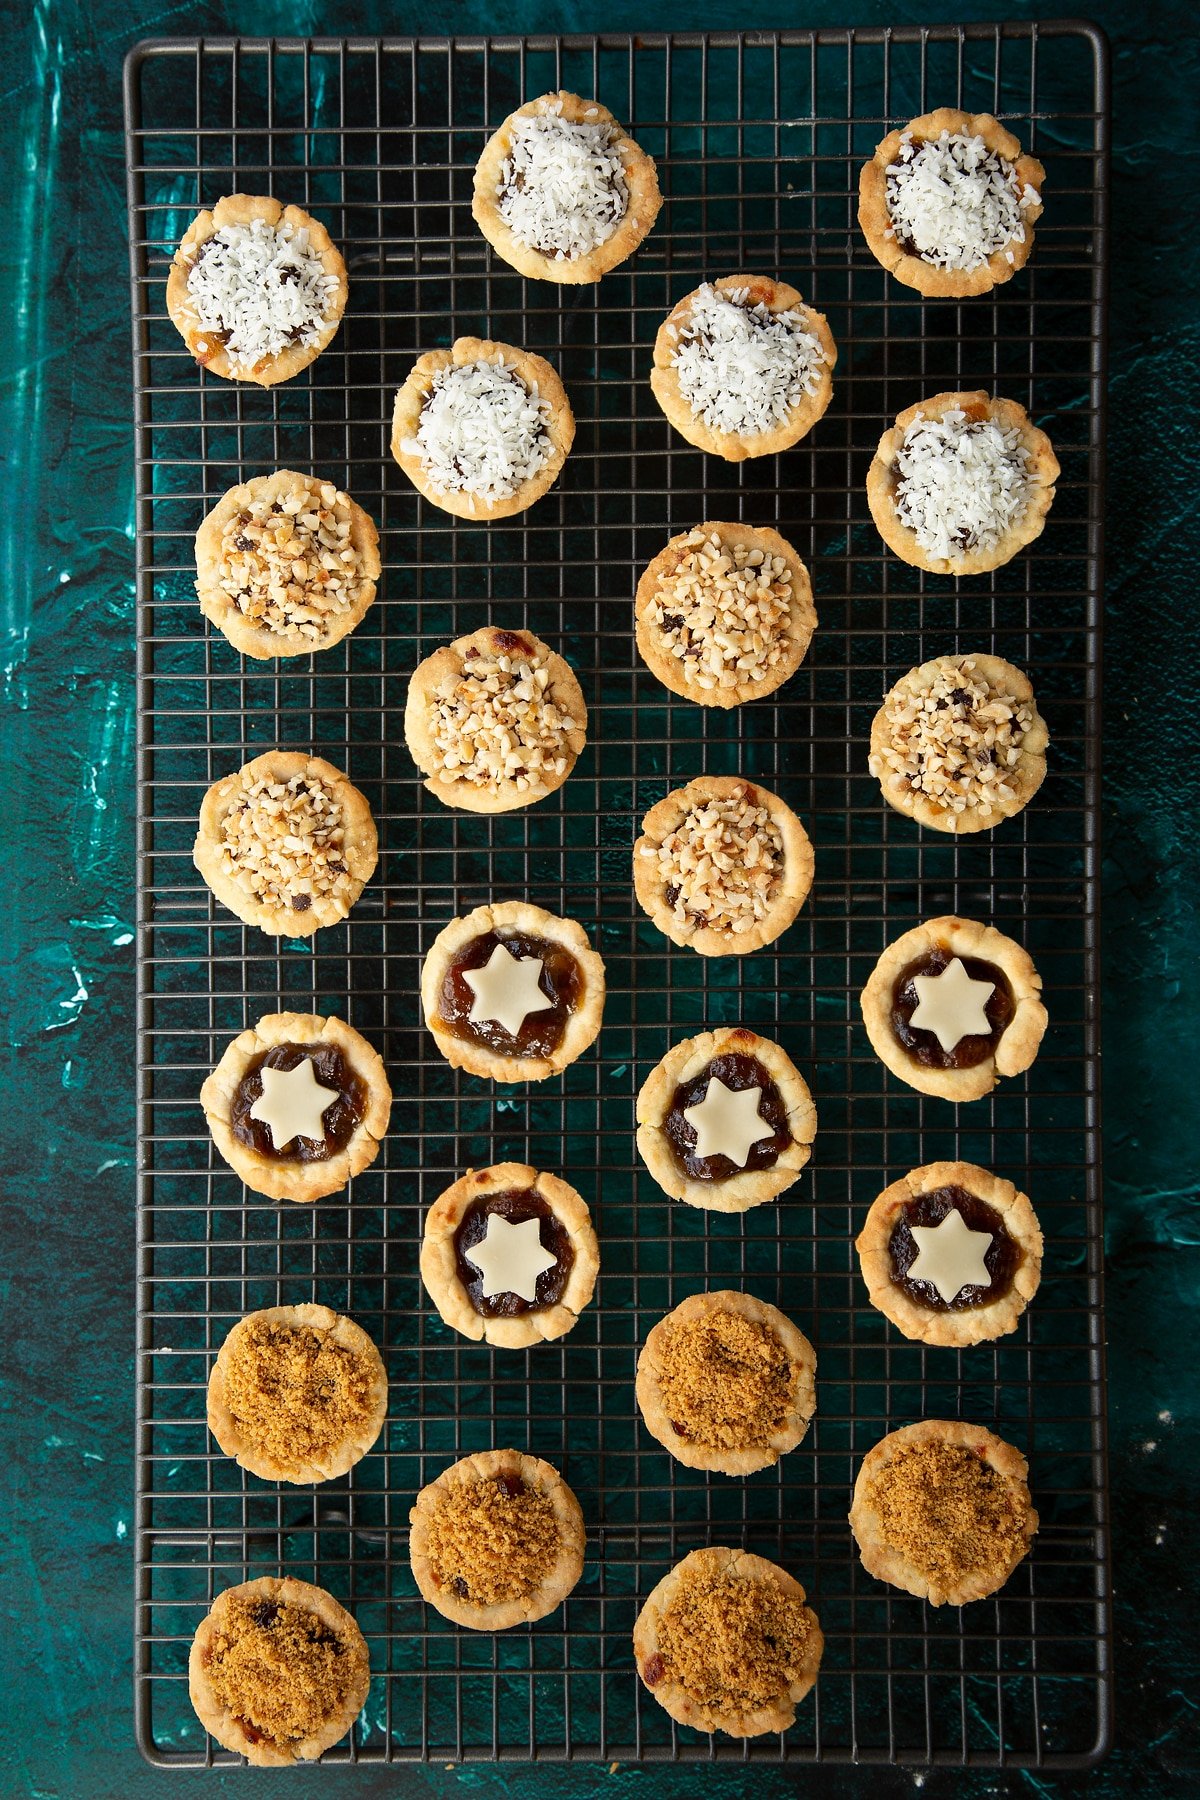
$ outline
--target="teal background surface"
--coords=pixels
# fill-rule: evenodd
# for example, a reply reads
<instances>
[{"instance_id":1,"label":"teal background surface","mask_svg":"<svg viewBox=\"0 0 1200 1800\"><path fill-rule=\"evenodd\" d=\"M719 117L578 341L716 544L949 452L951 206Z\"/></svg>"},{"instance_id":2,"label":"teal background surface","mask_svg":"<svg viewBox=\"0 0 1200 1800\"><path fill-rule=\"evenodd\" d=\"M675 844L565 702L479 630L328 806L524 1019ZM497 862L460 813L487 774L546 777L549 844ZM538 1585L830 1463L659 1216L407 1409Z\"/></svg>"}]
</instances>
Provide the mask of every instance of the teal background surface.
<instances>
[{"instance_id":1,"label":"teal background surface","mask_svg":"<svg viewBox=\"0 0 1200 1800\"><path fill-rule=\"evenodd\" d=\"M133 1304L133 508L120 60L137 37L205 32L284 33L712 28L942 20L960 16L959 6L844 0L750 14L727 2L557 7L521 0L502 18L483 5L167 4L5 0L3 22L4 359L0 371L2 680L4 1133L4 1578L2 1795L133 1800L205 1781L212 1792L418 1794L624 1793L827 1794L1143 1793L1149 1799L1200 1792L1196 1699L1194 1497L1200 1465L1194 1373L1200 1270L1193 1038L1200 1023L1197 963L1197 526L1193 499L1198 379L1194 163L1200 50L1190 5L1093 5L1113 40L1114 166L1105 747L1105 1087L1109 1350L1117 1626L1117 1749L1102 1770L1076 1780L867 1771L546 1770L314 1770L282 1775L154 1773L138 1763L130 1718ZM1037 16L1037 7L975 5L974 17Z\"/></svg>"}]
</instances>

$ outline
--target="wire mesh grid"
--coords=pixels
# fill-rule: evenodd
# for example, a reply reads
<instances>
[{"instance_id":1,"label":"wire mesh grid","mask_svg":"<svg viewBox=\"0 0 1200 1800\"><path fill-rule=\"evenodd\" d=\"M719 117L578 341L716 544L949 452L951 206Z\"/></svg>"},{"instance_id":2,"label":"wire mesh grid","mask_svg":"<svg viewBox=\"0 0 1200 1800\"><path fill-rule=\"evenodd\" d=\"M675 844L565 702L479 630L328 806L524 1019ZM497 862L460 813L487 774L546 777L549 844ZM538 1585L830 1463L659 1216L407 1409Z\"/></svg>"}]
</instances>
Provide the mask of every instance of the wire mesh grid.
<instances>
[{"instance_id":1,"label":"wire mesh grid","mask_svg":"<svg viewBox=\"0 0 1200 1800\"><path fill-rule=\"evenodd\" d=\"M358 1728L326 1761L710 1758L1070 1765L1099 1755L1108 1737L1109 1693L1098 1198L1096 983L1098 648L1107 100L1103 41L1089 26L1032 24L882 31L447 41L178 40L139 45L126 68L138 503L140 742L139 1100L141 1130L136 1690L139 1743L156 1763L235 1761L206 1740L187 1703L186 1649L213 1595L232 1582L280 1570L322 1583L353 1610L369 1640L375 1680ZM725 1540L776 1558L808 1585L828 1640L821 1681L785 1737L718 1741L675 1726L636 1681L629 1636L640 1597L690 1548ZM864 505L865 468L884 424L922 394L979 385L1017 398L1050 430L1064 473L1044 537L998 575L961 584L912 571L883 550ZM939 103L995 111L1047 165L1048 208L1029 269L985 299L927 303L883 275L856 230L857 167L890 125ZM233 1034L279 1006L342 1013L382 1050L397 1096L381 1159L343 1195L306 1208L261 1202L214 1155L196 1099L201 1081ZM228 485L285 465L313 469L345 486L381 524L381 596L352 639L312 660L249 666L197 614L191 534ZM525 282L489 252L470 219L471 170L488 134L522 99L560 85L602 99L659 162L666 206L635 261L582 291ZM904 1342L867 1303L852 1243L871 1198L910 1165L960 1155L999 1170L1032 1194L1048 1238L1042 1291L1012 1337L961 1353ZM1032 1555L993 1600L934 1612L860 1569L845 1518L858 1460L887 1429L927 1415L992 1425L1027 1454L1042 1527ZM693 451L666 426L646 381L656 324L699 279L745 270L784 275L827 313L841 350L831 411L792 453L734 467ZM489 899L524 896L583 923L609 969L606 1023L595 1051L542 1087L497 1089L447 1068L420 1025L421 956L447 919ZM590 743L565 789L528 813L489 818L449 812L424 792L402 742L406 678L421 655L486 622L533 628L575 665L591 710ZM235 190L270 192L314 210L346 253L352 298L339 336L306 376L266 393L198 372L164 314L170 250L198 206ZM636 659L630 602L639 572L674 531L720 516L778 525L811 567L821 623L805 665L774 699L718 715L667 694ZM1044 979L1053 1025L1031 1074L960 1110L899 1086L870 1052L856 998L884 943L921 918L948 910L995 922L1029 944ZM511 1158L565 1173L592 1205L603 1261L596 1299L567 1338L528 1352L493 1351L450 1334L422 1291L416 1263L425 1208L462 1169ZM380 823L381 867L347 923L302 944L270 941L214 904L189 859L206 785L273 745L319 750L364 788ZM774 1470L740 1482L678 1466L639 1426L632 1392L637 1346L664 1311L702 1287L745 1287L793 1316L818 1349L818 1414L805 1442ZM243 1312L313 1298L354 1315L383 1347L392 1386L385 1434L350 1476L310 1491L275 1489L220 1456L205 1429L204 1390L212 1355ZM821 1122L812 1165L782 1200L733 1219L668 1202L635 1157L634 1095L654 1062L681 1036L736 1021L779 1037L813 1085ZM559 486L523 517L485 528L451 518L419 498L388 456L391 398L416 354L468 332L530 346L560 368L579 426ZM869 720L886 686L916 661L951 650L995 650L1031 671L1052 732L1051 775L1034 804L982 841L948 841L887 810L865 765ZM563 1610L534 1627L494 1637L458 1631L421 1604L407 1565L407 1513L417 1489L459 1456L497 1443L546 1455L577 1491L589 1529L586 1574ZM704 959L666 944L633 901L629 846L649 805L697 773L745 773L784 795L814 836L817 876L810 901L784 939L749 958Z\"/></svg>"}]
</instances>

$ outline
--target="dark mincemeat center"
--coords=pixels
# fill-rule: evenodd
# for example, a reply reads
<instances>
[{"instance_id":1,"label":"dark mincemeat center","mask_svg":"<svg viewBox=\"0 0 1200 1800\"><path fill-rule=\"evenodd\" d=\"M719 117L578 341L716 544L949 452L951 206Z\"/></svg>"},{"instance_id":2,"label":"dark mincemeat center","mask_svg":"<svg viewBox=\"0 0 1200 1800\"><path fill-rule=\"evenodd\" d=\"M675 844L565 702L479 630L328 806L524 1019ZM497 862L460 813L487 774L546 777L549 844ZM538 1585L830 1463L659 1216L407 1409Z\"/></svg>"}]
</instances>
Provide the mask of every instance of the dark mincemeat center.
<instances>
[{"instance_id":1,"label":"dark mincemeat center","mask_svg":"<svg viewBox=\"0 0 1200 1800\"><path fill-rule=\"evenodd\" d=\"M454 1036L483 1043L502 1055L540 1058L552 1055L561 1043L571 1014L577 1009L583 994L583 973L574 956L562 946L531 934L507 932L483 934L460 950L452 960L443 981L438 1006L439 1020ZM476 996L463 974L484 967L500 943L515 960L534 956L543 962L538 987L553 1004L545 1010L528 1014L515 1037L497 1021L471 1022L470 1015Z\"/></svg>"},{"instance_id":2,"label":"dark mincemeat center","mask_svg":"<svg viewBox=\"0 0 1200 1800\"><path fill-rule=\"evenodd\" d=\"M354 1071L341 1050L334 1045L303 1046L286 1042L253 1058L233 1095L230 1112L230 1128L236 1141L272 1160L307 1163L327 1160L345 1148L367 1111L368 1086ZM283 1150L276 1150L268 1123L250 1117L251 1106L263 1095L261 1069L265 1066L285 1071L295 1069L305 1059L311 1060L318 1086L336 1090L338 1096L322 1113L323 1138L316 1140L295 1136Z\"/></svg>"},{"instance_id":3,"label":"dark mincemeat center","mask_svg":"<svg viewBox=\"0 0 1200 1800\"><path fill-rule=\"evenodd\" d=\"M964 1311L998 1299L1010 1292L1021 1257L1020 1247L1008 1231L999 1212L980 1197L955 1184L916 1197L903 1205L889 1240L893 1283L930 1310L938 1311ZM991 1278L989 1286L973 1284L963 1287L951 1301L944 1300L936 1287L926 1280L914 1281L908 1272L920 1253L911 1227L936 1227L953 1211L957 1211L970 1231L992 1233L992 1242L983 1259Z\"/></svg>"},{"instance_id":4,"label":"dark mincemeat center","mask_svg":"<svg viewBox=\"0 0 1200 1800\"><path fill-rule=\"evenodd\" d=\"M954 958L949 951L935 950L907 965L894 983L890 1019L895 1037L912 1058L922 1066L935 1069L962 1069L975 1067L994 1054L997 1043L1014 1016L1015 1002L1009 982L999 967L981 959L959 958L972 980L990 982L994 989L984 1009L992 1029L989 1034L962 1037L952 1051L944 1051L933 1032L911 1026L910 1020L920 1003L913 979L917 976L938 976Z\"/></svg>"},{"instance_id":5,"label":"dark mincemeat center","mask_svg":"<svg viewBox=\"0 0 1200 1800\"><path fill-rule=\"evenodd\" d=\"M576 1257L569 1234L548 1204L535 1191L526 1189L481 1196L468 1207L454 1237L457 1276L475 1311L483 1317L512 1317L558 1305L564 1293ZM482 1273L468 1259L467 1253L486 1238L489 1218L495 1214L516 1226L531 1219L539 1220L539 1238L543 1249L556 1257L555 1265L538 1276L533 1303L510 1291L484 1298Z\"/></svg>"},{"instance_id":6,"label":"dark mincemeat center","mask_svg":"<svg viewBox=\"0 0 1200 1800\"><path fill-rule=\"evenodd\" d=\"M723 1153L702 1159L695 1155L696 1129L683 1117L686 1110L703 1102L712 1078L720 1079L727 1088L734 1092L756 1086L760 1088L759 1113L766 1122L764 1138L751 1146L744 1170L752 1172L772 1168L792 1141L785 1102L778 1087L758 1058L743 1052L730 1052L714 1058L700 1074L677 1088L662 1126L680 1168L688 1179L719 1182L744 1171Z\"/></svg>"}]
</instances>

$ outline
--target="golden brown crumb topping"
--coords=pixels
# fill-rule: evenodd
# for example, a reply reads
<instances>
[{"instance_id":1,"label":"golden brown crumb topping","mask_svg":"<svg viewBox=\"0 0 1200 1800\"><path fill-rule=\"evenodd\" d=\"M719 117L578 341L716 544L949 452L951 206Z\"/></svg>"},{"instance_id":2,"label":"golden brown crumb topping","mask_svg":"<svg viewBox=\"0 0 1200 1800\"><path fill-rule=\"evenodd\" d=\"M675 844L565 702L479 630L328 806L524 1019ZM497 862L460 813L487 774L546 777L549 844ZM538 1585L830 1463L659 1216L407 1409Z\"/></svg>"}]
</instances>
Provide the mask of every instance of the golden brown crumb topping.
<instances>
[{"instance_id":1,"label":"golden brown crumb topping","mask_svg":"<svg viewBox=\"0 0 1200 1800\"><path fill-rule=\"evenodd\" d=\"M781 1342L769 1327L733 1312L718 1311L691 1322L673 1322L664 1334L659 1381L665 1410L679 1436L715 1448L735 1450L766 1447L785 1422L796 1391L797 1374Z\"/></svg>"},{"instance_id":2,"label":"golden brown crumb topping","mask_svg":"<svg viewBox=\"0 0 1200 1800\"><path fill-rule=\"evenodd\" d=\"M427 1551L436 1579L459 1598L483 1607L526 1598L543 1584L557 1558L561 1540L559 1523L550 1499L522 1482L519 1477L503 1475L495 1478L483 1478L441 1492L427 1524Z\"/></svg>"},{"instance_id":3,"label":"golden brown crumb topping","mask_svg":"<svg viewBox=\"0 0 1200 1800\"><path fill-rule=\"evenodd\" d=\"M866 1489L864 1501L877 1514L884 1539L930 1581L945 1587L976 1573L1004 1578L1026 1550L1025 1513L1013 1484L968 1447L937 1442L901 1446Z\"/></svg>"},{"instance_id":4,"label":"golden brown crumb topping","mask_svg":"<svg viewBox=\"0 0 1200 1800\"><path fill-rule=\"evenodd\" d=\"M812 1616L803 1602L783 1593L771 1579L740 1579L728 1570L684 1569L677 1587L658 1622L658 1654L662 1667L658 1678L678 1682L698 1704L723 1712L754 1710L782 1699L793 1681L803 1678L811 1636Z\"/></svg>"},{"instance_id":5,"label":"golden brown crumb topping","mask_svg":"<svg viewBox=\"0 0 1200 1800\"><path fill-rule=\"evenodd\" d=\"M224 1399L243 1443L285 1467L318 1460L334 1452L369 1423L374 1413L373 1367L364 1357L313 1326L259 1319L251 1321L235 1335L223 1366Z\"/></svg>"},{"instance_id":6,"label":"golden brown crumb topping","mask_svg":"<svg viewBox=\"0 0 1200 1800\"><path fill-rule=\"evenodd\" d=\"M215 1699L237 1717L253 1741L266 1739L283 1751L319 1732L346 1702L353 1668L342 1638L309 1609L253 1597L235 1596L223 1607L207 1655L207 1670Z\"/></svg>"}]
</instances>

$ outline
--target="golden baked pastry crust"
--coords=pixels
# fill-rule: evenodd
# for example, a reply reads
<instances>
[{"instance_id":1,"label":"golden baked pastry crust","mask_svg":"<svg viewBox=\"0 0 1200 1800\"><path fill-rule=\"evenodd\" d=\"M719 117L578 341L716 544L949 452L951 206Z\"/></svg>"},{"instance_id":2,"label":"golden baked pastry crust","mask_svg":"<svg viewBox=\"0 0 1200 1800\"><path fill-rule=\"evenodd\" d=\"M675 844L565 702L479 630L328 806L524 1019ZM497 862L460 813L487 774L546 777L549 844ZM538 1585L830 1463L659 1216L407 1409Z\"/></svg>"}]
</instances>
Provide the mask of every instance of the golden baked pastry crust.
<instances>
[{"instance_id":1,"label":"golden baked pastry crust","mask_svg":"<svg viewBox=\"0 0 1200 1800\"><path fill-rule=\"evenodd\" d=\"M324 759L297 752L276 750L265 752L210 787L202 803L193 854L195 865L216 898L240 919L272 936L303 937L345 918L378 865L378 836L369 803L344 773ZM285 784L297 777L319 782L333 794L342 814L343 832L340 860L345 865L344 880L331 895L307 896L309 904L301 910L259 898L245 890L223 866L223 822L249 787L260 781Z\"/></svg>"},{"instance_id":2,"label":"golden baked pastry crust","mask_svg":"<svg viewBox=\"0 0 1200 1800\"><path fill-rule=\"evenodd\" d=\"M592 284L625 260L638 248L655 223L662 201L655 164L601 103L564 91L547 93L525 103L507 118L487 142L475 170L472 211L481 232L505 262L528 278L563 284ZM626 211L609 238L581 257L556 259L518 241L499 210L498 194L512 139L514 120L540 116L553 111L572 124L609 125L619 134L613 147L621 154L629 199Z\"/></svg>"},{"instance_id":3,"label":"golden baked pastry crust","mask_svg":"<svg viewBox=\"0 0 1200 1800\"><path fill-rule=\"evenodd\" d=\"M500 1347L520 1349L565 1335L577 1323L578 1315L591 1300L600 1265L598 1246L588 1207L574 1187L554 1175L514 1162L468 1171L438 1197L426 1217L420 1259L421 1279L443 1322L461 1335ZM455 1236L470 1205L489 1194L532 1190L547 1205L570 1239L574 1259L562 1297L554 1306L536 1307L511 1317L481 1315L472 1304L458 1275Z\"/></svg>"},{"instance_id":4,"label":"golden baked pastry crust","mask_svg":"<svg viewBox=\"0 0 1200 1800\"><path fill-rule=\"evenodd\" d=\"M633 1632L633 1645L640 1679L672 1719L699 1730L748 1737L787 1730L794 1722L796 1708L815 1684L825 1643L816 1615L805 1603L805 1589L779 1565L745 1551L726 1546L713 1546L692 1551L656 1585L640 1610ZM689 1576L707 1580L729 1580L772 1583L782 1596L803 1605L808 1629L802 1666L774 1700L749 1708L732 1699L723 1705L697 1699L681 1681L656 1671L655 1664L661 1665L660 1636L664 1615Z\"/></svg>"},{"instance_id":5,"label":"golden baked pastry crust","mask_svg":"<svg viewBox=\"0 0 1200 1800\"><path fill-rule=\"evenodd\" d=\"M189 1697L203 1728L221 1745L244 1756L251 1765L270 1767L290 1766L298 1761L314 1761L349 1732L365 1704L371 1679L366 1642L354 1618L325 1589L291 1578L263 1577L223 1590L196 1630L189 1657ZM241 1600L299 1609L312 1614L341 1640L348 1663L345 1699L323 1728L284 1749L267 1737L246 1731L246 1723L217 1698L211 1673L211 1658L232 1603Z\"/></svg>"},{"instance_id":6,"label":"golden baked pastry crust","mask_svg":"<svg viewBox=\"0 0 1200 1800\"><path fill-rule=\"evenodd\" d=\"M1048 436L1032 424L1026 411L1016 401L992 397L983 390L939 393L899 412L893 427L883 433L867 476L867 497L872 517L886 544L908 564L935 574L962 576L988 573L1002 566L1040 536L1055 493L1060 467ZM918 543L915 533L898 518L894 502L896 482L895 465L907 430L918 418L937 419L958 408L972 421L990 420L1002 430L1016 429L1027 456L1028 501L1024 515L1004 533L993 549L966 551L952 558L932 555Z\"/></svg>"},{"instance_id":7,"label":"golden baked pastry crust","mask_svg":"<svg viewBox=\"0 0 1200 1800\"><path fill-rule=\"evenodd\" d=\"M341 612L325 614L316 640L289 636L249 619L221 584L224 533L232 521L253 502L283 500L295 495L308 497L314 487L334 485L290 470L278 470L228 490L207 515L196 534L197 592L201 611L243 655L262 660L313 654L332 646L355 630L375 598L377 581L381 571L377 528L367 513L347 495L339 492L338 499L347 503L350 517L349 540L358 560L355 573L361 589L353 604Z\"/></svg>"},{"instance_id":8,"label":"golden baked pastry crust","mask_svg":"<svg viewBox=\"0 0 1200 1800\"><path fill-rule=\"evenodd\" d=\"M861 1010L872 1047L890 1071L916 1090L960 1103L980 1098L992 1091L999 1078L1022 1073L1034 1062L1049 1019L1041 997L1041 979L1026 950L996 928L947 914L924 922L887 945L861 994ZM897 1040L891 1026L891 999L896 980L909 964L937 950L955 958L985 960L1001 970L1010 984L1015 1005L1013 1017L996 1044L992 1055L971 1067L940 1069L920 1065Z\"/></svg>"},{"instance_id":9,"label":"golden baked pastry crust","mask_svg":"<svg viewBox=\"0 0 1200 1800\"><path fill-rule=\"evenodd\" d=\"M507 1448L468 1456L451 1466L418 1493L410 1515L410 1558L413 1575L423 1598L446 1618L476 1631L498 1631L540 1619L556 1609L572 1592L582 1573L587 1542L582 1513L577 1498L556 1469L543 1460ZM438 1570L431 1552L431 1523L443 1498L476 1483L495 1481L499 1478L529 1488L549 1502L557 1528L557 1547L532 1591L509 1599L479 1604L455 1594Z\"/></svg>"},{"instance_id":10,"label":"golden baked pastry crust","mask_svg":"<svg viewBox=\"0 0 1200 1800\"><path fill-rule=\"evenodd\" d=\"M340 325L349 292L344 261L323 224L296 205L283 206L272 197L235 194L221 198L211 211L203 210L192 221L174 254L166 287L166 309L196 362L224 380L244 380L266 388L287 381L312 363L328 345ZM259 219L273 228L285 223L295 230L307 229L311 249L317 254L326 273L339 283L317 342L310 345L294 345L257 363L251 371L234 367L224 346L215 344L201 328L188 291L188 276L200 246L225 226L250 224Z\"/></svg>"},{"instance_id":11,"label":"golden baked pastry crust","mask_svg":"<svg viewBox=\"0 0 1200 1800\"><path fill-rule=\"evenodd\" d=\"M816 1110L808 1085L780 1045L743 1027L725 1027L674 1044L647 1078L637 1098L637 1148L653 1179L669 1196L705 1210L738 1214L773 1199L792 1185L809 1160L817 1126ZM687 1176L680 1167L663 1128L679 1086L698 1077L715 1058L735 1053L755 1057L775 1083L785 1103L792 1141L781 1153L772 1167L758 1170L743 1169L723 1180L704 1181Z\"/></svg>"},{"instance_id":12,"label":"golden baked pastry crust","mask_svg":"<svg viewBox=\"0 0 1200 1800\"><path fill-rule=\"evenodd\" d=\"M447 806L480 813L502 813L536 804L565 783L586 743L587 707L577 679L566 661L529 630L510 631L488 626L442 647L418 664L409 682L404 722L406 743L414 761L426 776L425 787ZM544 763L536 770L522 769L523 787L514 776L505 775L484 785L464 778L446 767L446 756L431 727L431 713L441 690L451 691L472 658L511 658L523 654L533 657L549 678L536 705L548 703L571 722L557 736L566 765L561 771Z\"/></svg>"},{"instance_id":13,"label":"golden baked pastry crust","mask_svg":"<svg viewBox=\"0 0 1200 1800\"><path fill-rule=\"evenodd\" d=\"M1040 1523L1027 1484L1028 1464L1019 1451L984 1427L961 1422L927 1419L889 1433L867 1453L857 1475L849 1518L864 1568L873 1576L935 1605L949 1604L958 1606L986 1597L1004 1585L1027 1552ZM899 1453L928 1446L947 1446L972 1452L991 1468L1007 1486L1019 1538L990 1570L964 1565L944 1581L917 1568L903 1549L890 1543L870 1491Z\"/></svg>"},{"instance_id":14,"label":"golden baked pastry crust","mask_svg":"<svg viewBox=\"0 0 1200 1800\"><path fill-rule=\"evenodd\" d=\"M873 156L860 170L858 220L874 258L901 282L928 297L968 297L984 293L1009 280L1027 261L1034 243L1033 227L1043 212L1041 201L1021 201L1020 210L1025 227L1024 240L1011 240L973 270L943 269L903 250L892 234L886 194L886 171L898 157L904 135L921 142L939 139L943 131L981 137L990 150L1014 165L1023 189L1033 188L1040 197L1045 181L1045 170L1038 160L1022 153L1019 141L990 114L971 115L957 109L941 108L912 120L903 130L893 130L879 143Z\"/></svg>"},{"instance_id":15,"label":"golden baked pastry crust","mask_svg":"<svg viewBox=\"0 0 1200 1800\"><path fill-rule=\"evenodd\" d=\"M555 483L575 438L575 419L562 382L553 366L539 355L501 342L461 336L448 350L429 351L420 356L396 394L391 440L391 454L417 490L434 505L454 515L475 520L500 519L525 511ZM551 450L537 473L526 479L510 497L490 501L470 491L448 491L434 486L419 455L403 447L416 437L424 404L439 373L446 368L497 361L513 368L528 389L535 387L550 409L546 425Z\"/></svg>"},{"instance_id":16,"label":"golden baked pastry crust","mask_svg":"<svg viewBox=\"0 0 1200 1800\"><path fill-rule=\"evenodd\" d=\"M819 339L823 353L815 393L803 396L783 424L764 432L746 434L716 431L698 418L682 392L673 359L678 333L687 325L698 288L681 298L659 328L654 345L651 387L667 419L690 444L733 463L787 450L805 437L827 409L832 397L832 372L837 360L837 348L825 317L803 301L798 291L789 284L759 275L744 274L724 277L710 284L721 296L745 291L747 305L761 304L774 314L795 309L804 313L806 327Z\"/></svg>"},{"instance_id":17,"label":"golden baked pastry crust","mask_svg":"<svg viewBox=\"0 0 1200 1800\"><path fill-rule=\"evenodd\" d=\"M340 1190L375 1161L389 1124L392 1094L381 1057L362 1035L338 1017L295 1013L266 1014L227 1045L218 1064L203 1083L199 1098L218 1153L253 1191L273 1199L312 1202ZM367 1089L366 1111L345 1147L325 1159L306 1162L266 1156L234 1137L231 1121L232 1102L253 1059L283 1043L336 1047Z\"/></svg>"},{"instance_id":18,"label":"golden baked pastry crust","mask_svg":"<svg viewBox=\"0 0 1200 1800\"><path fill-rule=\"evenodd\" d=\"M1043 1235L1029 1198L1008 1181L973 1163L945 1160L913 1169L883 1190L870 1207L855 1245L872 1304L908 1338L939 1346L957 1347L993 1340L1012 1332L1040 1283ZM995 1299L957 1311L928 1308L894 1281L890 1244L895 1225L910 1201L944 1187L958 1187L986 1202L1001 1218L1020 1255L1009 1292Z\"/></svg>"},{"instance_id":19,"label":"golden baked pastry crust","mask_svg":"<svg viewBox=\"0 0 1200 1800\"><path fill-rule=\"evenodd\" d=\"M732 1476L745 1476L773 1465L804 1438L815 1409L816 1355L810 1342L778 1308L734 1289L690 1295L652 1328L639 1356L636 1378L636 1398L647 1430L676 1460L688 1467L712 1470ZM663 1392L663 1357L673 1333L701 1328L706 1321L723 1314L734 1315L771 1333L780 1345L790 1367L794 1389L790 1395L785 1416L764 1441L741 1448L706 1444L677 1430ZM737 1388L731 1375L728 1385Z\"/></svg>"}]
</instances>

